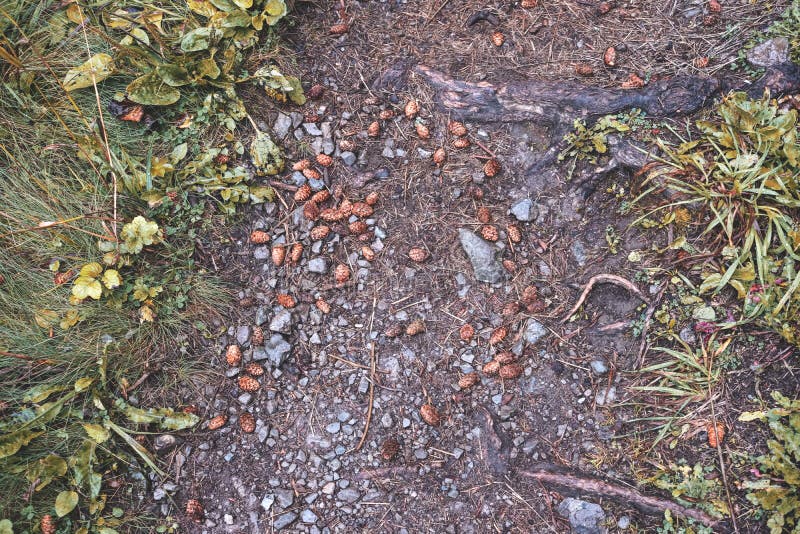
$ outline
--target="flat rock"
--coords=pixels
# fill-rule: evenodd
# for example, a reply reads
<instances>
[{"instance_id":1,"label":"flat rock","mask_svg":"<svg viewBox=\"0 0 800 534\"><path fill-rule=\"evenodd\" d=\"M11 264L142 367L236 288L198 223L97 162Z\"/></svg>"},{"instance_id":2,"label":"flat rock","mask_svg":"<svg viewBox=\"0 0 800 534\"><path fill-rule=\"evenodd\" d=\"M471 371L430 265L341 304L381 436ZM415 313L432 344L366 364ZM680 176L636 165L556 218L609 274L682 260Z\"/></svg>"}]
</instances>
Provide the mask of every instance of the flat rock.
<instances>
[{"instance_id":1,"label":"flat rock","mask_svg":"<svg viewBox=\"0 0 800 534\"><path fill-rule=\"evenodd\" d=\"M569 520L572 530L576 534L605 534L608 530L601 525L605 520L605 514L602 508L597 504L573 498L567 498L558 505L558 514Z\"/></svg>"},{"instance_id":2,"label":"flat rock","mask_svg":"<svg viewBox=\"0 0 800 534\"><path fill-rule=\"evenodd\" d=\"M530 198L525 198L517 201L512 205L509 211L518 221L527 222L534 220L537 215L537 213Z\"/></svg>"},{"instance_id":3,"label":"flat rock","mask_svg":"<svg viewBox=\"0 0 800 534\"><path fill-rule=\"evenodd\" d=\"M309 260L308 265L308 270L313 273L322 274L327 274L329 267L328 261L324 258L318 257Z\"/></svg>"},{"instance_id":4,"label":"flat rock","mask_svg":"<svg viewBox=\"0 0 800 534\"><path fill-rule=\"evenodd\" d=\"M479 237L469 230L463 228L459 230L459 236L460 242L472 265L476 279L483 282L492 283L500 283L505 277L505 272L501 264L496 258L497 250L495 246Z\"/></svg>"},{"instance_id":5,"label":"flat rock","mask_svg":"<svg viewBox=\"0 0 800 534\"><path fill-rule=\"evenodd\" d=\"M282 309L278 311L270 322L269 329L274 332L278 332L286 334L291 333L292 321L291 313L286 309Z\"/></svg>"},{"instance_id":6,"label":"flat rock","mask_svg":"<svg viewBox=\"0 0 800 534\"><path fill-rule=\"evenodd\" d=\"M750 64L757 67L768 67L787 62L789 58L789 41L784 37L776 37L768 40L754 47L747 52L747 59Z\"/></svg>"},{"instance_id":7,"label":"flat rock","mask_svg":"<svg viewBox=\"0 0 800 534\"><path fill-rule=\"evenodd\" d=\"M268 359L273 367L277 368L285 361L291 351L291 345L286 341L282 335L278 334L273 334L265 344L264 351L254 351L253 356L254 360Z\"/></svg>"},{"instance_id":8,"label":"flat rock","mask_svg":"<svg viewBox=\"0 0 800 534\"><path fill-rule=\"evenodd\" d=\"M273 131L275 135L278 139L282 140L288 135L289 131L292 126L292 118L288 115L281 113L279 113L272 127Z\"/></svg>"},{"instance_id":9,"label":"flat rock","mask_svg":"<svg viewBox=\"0 0 800 534\"><path fill-rule=\"evenodd\" d=\"M314 136L322 136L323 133L318 126L314 123L303 123L303 127L308 134Z\"/></svg>"},{"instance_id":10,"label":"flat rock","mask_svg":"<svg viewBox=\"0 0 800 534\"><path fill-rule=\"evenodd\" d=\"M297 518L297 514L293 512L288 512L283 514L282 514L276 518L273 523L273 528L276 530L281 530L291 525Z\"/></svg>"},{"instance_id":11,"label":"flat rock","mask_svg":"<svg viewBox=\"0 0 800 534\"><path fill-rule=\"evenodd\" d=\"M544 337L548 332L547 328L536 320L531 319L528 322L523 333L523 336L526 342L530 344L534 344Z\"/></svg>"}]
</instances>

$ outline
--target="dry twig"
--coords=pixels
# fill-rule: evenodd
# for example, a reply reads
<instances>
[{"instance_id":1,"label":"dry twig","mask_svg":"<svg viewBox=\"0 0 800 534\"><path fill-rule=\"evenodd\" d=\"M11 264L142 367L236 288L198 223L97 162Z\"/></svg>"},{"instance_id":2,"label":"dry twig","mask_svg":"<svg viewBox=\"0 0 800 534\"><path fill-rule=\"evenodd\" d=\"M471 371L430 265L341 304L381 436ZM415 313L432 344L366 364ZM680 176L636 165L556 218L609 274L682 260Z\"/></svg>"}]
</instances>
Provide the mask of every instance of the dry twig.
<instances>
[{"instance_id":1,"label":"dry twig","mask_svg":"<svg viewBox=\"0 0 800 534\"><path fill-rule=\"evenodd\" d=\"M611 283L624 288L635 295L643 301L649 304L649 299L631 282L617 275L602 273L592 277L587 284L577 302L561 321L562 324L569 320L582 305L595 285L599 283Z\"/></svg>"}]
</instances>

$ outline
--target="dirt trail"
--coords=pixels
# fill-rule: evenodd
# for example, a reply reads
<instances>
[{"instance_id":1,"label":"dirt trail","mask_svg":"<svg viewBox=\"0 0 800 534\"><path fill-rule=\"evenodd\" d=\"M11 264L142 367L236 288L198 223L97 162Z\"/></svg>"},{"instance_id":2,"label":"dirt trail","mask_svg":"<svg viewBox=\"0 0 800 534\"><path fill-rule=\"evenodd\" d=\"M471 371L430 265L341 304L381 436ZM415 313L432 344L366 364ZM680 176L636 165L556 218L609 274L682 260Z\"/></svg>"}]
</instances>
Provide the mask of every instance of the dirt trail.
<instances>
[{"instance_id":1,"label":"dirt trail","mask_svg":"<svg viewBox=\"0 0 800 534\"><path fill-rule=\"evenodd\" d=\"M347 2L350 31L341 37L327 35L328 27L339 21L335 8L299 3L298 24L289 37L303 78L326 89L302 110L281 109L257 94L250 98L265 105L259 119L281 138L293 162L322 152L334 156L331 167L316 166L320 180L296 172L286 177L279 202L255 208L227 254L214 258L222 269L240 276L242 305L229 330L204 356L221 369L219 379L198 402L206 417L228 415L223 429L203 431L170 453L183 490L176 502L198 496L207 510L204 522L184 526L194 532L566 532L570 524L555 511L562 498L539 485L497 472L487 454L484 408L495 418L512 466L544 461L631 481L625 458L610 440L624 425L622 376L638 359L639 343L625 326L643 312L641 299L615 284L600 285L589 294L581 321L561 323L590 276L607 271L634 281L637 267L626 261L627 252L651 245L619 215L612 185L627 187L627 177L611 175L597 190L575 190L563 175L527 176L523 172L546 148L547 133L526 124L467 124L469 148L454 148L447 117L436 112L430 88L406 67L423 62L462 80L575 77L574 62L590 63L597 74L587 81L612 87L644 66L653 76L690 72L693 55L714 55L721 64L734 55L739 42L722 28L733 20L757 22L756 8L745 1L727 4L722 20L704 25L704 8L677 1L668 17L660 2L620 2L605 16L589 3L558 1L530 9L498 2L496 27L489 21L465 26L470 16L488 6L471 3L391 2ZM320 208L341 209L344 199L356 204L374 191L380 197L372 214L335 221L325 239L311 239L312 223L292 196L302 183L335 192ZM602 503L611 530L628 520L648 530L658 521L621 506ZM273 247L280 244L303 244L300 260L277 267L271 260ZM265 367L258 392L243 392L238 381L251 361ZM483 373L483 366L505 352L517 365L505 379ZM600 52L611 44L622 50L618 68L604 70ZM232 368L225 363L225 347L234 343L243 347L243 363ZM441 420L435 427L419 415L423 404L434 406ZM253 229L264 229L272 238L266 245L247 242ZM255 416L255 432L243 433L239 421L243 411ZM347 265L352 277L342 285L334 282L336 266ZM419 116L408 120L403 108L410 98L420 103ZM290 294L298 303L289 309L275 304L277 294ZM624 236L619 253L609 252L608 235ZM463 390L458 379L475 371L480 381ZM483 165L495 158L503 170L488 178ZM497 48L490 39L496 29L504 33L505 43ZM408 257L414 246L426 252L422 263ZM405 330L419 320L425 331L409 336ZM448 153L440 166L432 161L439 146ZM460 338L465 323L476 330L470 341ZM499 234L496 243L476 238L491 235L490 225ZM324 314L315 303L322 297L332 309ZM381 133L372 137L367 130L377 120ZM497 282L479 281L475 267ZM423 125L432 135L423 140L416 125ZM647 297L659 288L639 287ZM266 340L252 339L258 326Z\"/></svg>"}]
</instances>

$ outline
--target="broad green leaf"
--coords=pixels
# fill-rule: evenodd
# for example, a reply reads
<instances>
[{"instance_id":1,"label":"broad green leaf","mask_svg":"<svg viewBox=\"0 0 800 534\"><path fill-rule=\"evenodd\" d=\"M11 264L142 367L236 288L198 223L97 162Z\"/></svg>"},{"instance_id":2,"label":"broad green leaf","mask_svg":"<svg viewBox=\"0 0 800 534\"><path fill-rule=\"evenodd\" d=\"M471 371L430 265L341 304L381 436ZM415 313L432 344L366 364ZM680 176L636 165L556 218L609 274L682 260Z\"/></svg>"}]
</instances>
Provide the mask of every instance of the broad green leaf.
<instances>
[{"instance_id":1,"label":"broad green leaf","mask_svg":"<svg viewBox=\"0 0 800 534\"><path fill-rule=\"evenodd\" d=\"M103 274L102 281L105 286L109 289L114 289L120 286L122 282L119 272L113 269L107 269Z\"/></svg>"},{"instance_id":2,"label":"broad green leaf","mask_svg":"<svg viewBox=\"0 0 800 534\"><path fill-rule=\"evenodd\" d=\"M163 82L172 87L178 87L190 84L192 80L187 69L181 65L169 64L163 64L156 67L156 72Z\"/></svg>"},{"instance_id":3,"label":"broad green leaf","mask_svg":"<svg viewBox=\"0 0 800 534\"><path fill-rule=\"evenodd\" d=\"M284 162L279 147L275 144L267 133L258 131L250 146L250 152L254 166L259 174L275 175L284 169Z\"/></svg>"},{"instance_id":4,"label":"broad green leaf","mask_svg":"<svg viewBox=\"0 0 800 534\"><path fill-rule=\"evenodd\" d=\"M81 65L68 71L63 82L64 90L69 91L89 87L106 79L113 73L113 58L109 55L104 53L100 53L93 56Z\"/></svg>"},{"instance_id":5,"label":"broad green leaf","mask_svg":"<svg viewBox=\"0 0 800 534\"><path fill-rule=\"evenodd\" d=\"M60 517L62 517L70 513L77 505L79 496L77 492L73 491L63 491L56 496L55 507L56 514Z\"/></svg>"},{"instance_id":6,"label":"broad green leaf","mask_svg":"<svg viewBox=\"0 0 800 534\"><path fill-rule=\"evenodd\" d=\"M742 422L748 422L756 420L762 420L766 419L766 413L762 411L755 411L753 412L744 412L740 414L738 420Z\"/></svg>"},{"instance_id":7,"label":"broad green leaf","mask_svg":"<svg viewBox=\"0 0 800 534\"><path fill-rule=\"evenodd\" d=\"M83 377L79 379L74 383L74 390L79 393L84 391L88 389L94 381L94 378L88 377Z\"/></svg>"},{"instance_id":8,"label":"broad green leaf","mask_svg":"<svg viewBox=\"0 0 800 534\"><path fill-rule=\"evenodd\" d=\"M72 468L76 486L83 487L84 483L88 481L92 472L92 464L96 443L90 439L86 439L69 460L69 463Z\"/></svg>"},{"instance_id":9,"label":"broad green leaf","mask_svg":"<svg viewBox=\"0 0 800 534\"><path fill-rule=\"evenodd\" d=\"M88 436L97 443L99 444L107 441L110 436L110 432L101 425L90 423L83 423L82 425Z\"/></svg>"},{"instance_id":10,"label":"broad green leaf","mask_svg":"<svg viewBox=\"0 0 800 534\"><path fill-rule=\"evenodd\" d=\"M27 390L21 399L25 403L39 403L45 401L51 394L63 391L69 388L63 386L44 384L40 384Z\"/></svg>"},{"instance_id":11,"label":"broad green leaf","mask_svg":"<svg viewBox=\"0 0 800 534\"><path fill-rule=\"evenodd\" d=\"M153 423L158 424L160 428L170 430L182 430L196 425L200 420L196 415L179 412L167 408L149 409L142 409L127 405L124 409L125 414L132 422L142 424L148 424Z\"/></svg>"},{"instance_id":12,"label":"broad green leaf","mask_svg":"<svg viewBox=\"0 0 800 534\"><path fill-rule=\"evenodd\" d=\"M101 299L102 291L102 286L100 282L94 278L84 276L80 276L73 281L73 285L71 293L77 298L82 300L88 297L90 297L95 300Z\"/></svg>"},{"instance_id":13,"label":"broad green leaf","mask_svg":"<svg viewBox=\"0 0 800 534\"><path fill-rule=\"evenodd\" d=\"M155 72L151 72L136 79L128 85L126 89L130 100L138 104L158 106L170 105L178 101L181 95L179 90L166 84Z\"/></svg>"},{"instance_id":14,"label":"broad green leaf","mask_svg":"<svg viewBox=\"0 0 800 534\"><path fill-rule=\"evenodd\" d=\"M293 76L286 76L292 88L287 94L292 102L298 105L303 105L306 103L306 99L301 83L299 79Z\"/></svg>"},{"instance_id":15,"label":"broad green leaf","mask_svg":"<svg viewBox=\"0 0 800 534\"><path fill-rule=\"evenodd\" d=\"M54 454L51 454L46 457L40 459L31 465L26 474L26 478L32 483L36 483L35 491L39 491L48 485L53 479L64 476L67 471L67 462L62 458Z\"/></svg>"},{"instance_id":16,"label":"broad green leaf","mask_svg":"<svg viewBox=\"0 0 800 534\"><path fill-rule=\"evenodd\" d=\"M13 455L17 453L21 447L28 445L32 440L43 433L27 430L21 430L0 436L0 458L5 458Z\"/></svg>"},{"instance_id":17,"label":"broad green leaf","mask_svg":"<svg viewBox=\"0 0 800 534\"><path fill-rule=\"evenodd\" d=\"M287 14L287 7L284 0L268 0L264 6L263 14L265 18L265 22L270 26L274 25Z\"/></svg>"},{"instance_id":18,"label":"broad green leaf","mask_svg":"<svg viewBox=\"0 0 800 534\"><path fill-rule=\"evenodd\" d=\"M186 157L188 150L188 143L182 143L174 147L170 155L170 158L175 165L177 163Z\"/></svg>"},{"instance_id":19,"label":"broad green leaf","mask_svg":"<svg viewBox=\"0 0 800 534\"><path fill-rule=\"evenodd\" d=\"M0 534L14 534L13 524L10 520L6 519L2 519L0 522Z\"/></svg>"},{"instance_id":20,"label":"broad green leaf","mask_svg":"<svg viewBox=\"0 0 800 534\"><path fill-rule=\"evenodd\" d=\"M194 52L208 49L214 41L220 37L221 32L215 28L205 27L199 27L185 34L181 41L181 49L185 52Z\"/></svg>"}]
</instances>

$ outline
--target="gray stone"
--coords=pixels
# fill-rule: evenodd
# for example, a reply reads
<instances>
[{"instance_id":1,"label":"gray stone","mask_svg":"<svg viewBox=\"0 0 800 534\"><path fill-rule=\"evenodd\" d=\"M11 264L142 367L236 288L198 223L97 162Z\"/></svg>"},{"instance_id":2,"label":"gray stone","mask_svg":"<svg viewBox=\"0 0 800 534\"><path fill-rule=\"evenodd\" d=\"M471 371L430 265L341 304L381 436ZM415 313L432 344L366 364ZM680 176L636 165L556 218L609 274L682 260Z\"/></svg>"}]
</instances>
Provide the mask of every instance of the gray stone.
<instances>
[{"instance_id":1,"label":"gray stone","mask_svg":"<svg viewBox=\"0 0 800 534\"><path fill-rule=\"evenodd\" d=\"M290 116L292 120L292 126L295 128L299 127L301 123L302 123L304 119L304 115L302 113L296 112L291 112Z\"/></svg>"},{"instance_id":2,"label":"gray stone","mask_svg":"<svg viewBox=\"0 0 800 534\"><path fill-rule=\"evenodd\" d=\"M272 128L275 135L278 139L282 140L288 135L289 131L292 126L292 120L290 116L280 113L279 113L274 123Z\"/></svg>"},{"instance_id":3,"label":"gray stone","mask_svg":"<svg viewBox=\"0 0 800 534\"><path fill-rule=\"evenodd\" d=\"M586 264L588 258L586 252L584 245L579 241L575 241L570 248L573 256L578 265L582 267Z\"/></svg>"},{"instance_id":4,"label":"gray stone","mask_svg":"<svg viewBox=\"0 0 800 534\"><path fill-rule=\"evenodd\" d=\"M153 496L154 500L158 501L159 500L163 499L167 495L165 490L163 488L159 487L154 491Z\"/></svg>"},{"instance_id":5,"label":"gray stone","mask_svg":"<svg viewBox=\"0 0 800 534\"><path fill-rule=\"evenodd\" d=\"M345 165L350 166L354 165L357 160L356 156L353 152L345 151L340 154L340 156Z\"/></svg>"},{"instance_id":6,"label":"gray stone","mask_svg":"<svg viewBox=\"0 0 800 534\"><path fill-rule=\"evenodd\" d=\"M339 491L337 495L338 499L347 503L351 504L357 501L361 496L359 491L355 489L351 488L347 488Z\"/></svg>"},{"instance_id":7,"label":"gray stone","mask_svg":"<svg viewBox=\"0 0 800 534\"><path fill-rule=\"evenodd\" d=\"M294 493L292 489L277 488L274 493L278 504L281 508L286 509L292 506L294 499Z\"/></svg>"},{"instance_id":8,"label":"gray stone","mask_svg":"<svg viewBox=\"0 0 800 534\"><path fill-rule=\"evenodd\" d=\"M617 525L620 530L624 530L630 527L631 521L630 517L628 516L621 516L618 521Z\"/></svg>"},{"instance_id":9,"label":"gray stone","mask_svg":"<svg viewBox=\"0 0 800 534\"><path fill-rule=\"evenodd\" d=\"M263 306L259 306L256 311L255 316L255 323L258 327L262 325L266 322L268 315L268 309Z\"/></svg>"},{"instance_id":10,"label":"gray stone","mask_svg":"<svg viewBox=\"0 0 800 534\"><path fill-rule=\"evenodd\" d=\"M269 248L265 246L260 246L262 247L257 247L253 249L253 255L254 259L259 260L264 260L270 257L270 253Z\"/></svg>"},{"instance_id":11,"label":"gray stone","mask_svg":"<svg viewBox=\"0 0 800 534\"><path fill-rule=\"evenodd\" d=\"M696 342L696 336L691 326L688 325L680 330L679 335L680 339L686 343L693 346Z\"/></svg>"},{"instance_id":12,"label":"gray stone","mask_svg":"<svg viewBox=\"0 0 800 534\"><path fill-rule=\"evenodd\" d=\"M288 356L291 350L291 345L279 334L273 334L265 344L265 349L263 354L254 352L253 357L255 360L268 359L272 366L276 368L282 364Z\"/></svg>"},{"instance_id":13,"label":"gray stone","mask_svg":"<svg viewBox=\"0 0 800 534\"><path fill-rule=\"evenodd\" d=\"M525 198L517 201L510 207L510 213L519 221L524 222L528 222L533 220L537 217L537 213L530 198Z\"/></svg>"},{"instance_id":14,"label":"gray stone","mask_svg":"<svg viewBox=\"0 0 800 534\"><path fill-rule=\"evenodd\" d=\"M605 520L605 514L602 508L597 504L572 498L567 498L558 505L558 513L563 517L568 519L575 534L604 534L608 531L601 525Z\"/></svg>"},{"instance_id":15,"label":"gray stone","mask_svg":"<svg viewBox=\"0 0 800 534\"><path fill-rule=\"evenodd\" d=\"M472 265L476 279L483 282L492 283L498 283L505 278L505 272L501 264L496 258L497 250L495 246L479 237L469 230L461 228L459 231L459 237L462 247L467 255Z\"/></svg>"},{"instance_id":16,"label":"gray stone","mask_svg":"<svg viewBox=\"0 0 800 534\"><path fill-rule=\"evenodd\" d=\"M318 126L314 123L303 123L303 127L308 134L314 136L322 136L323 133Z\"/></svg>"},{"instance_id":17,"label":"gray stone","mask_svg":"<svg viewBox=\"0 0 800 534\"><path fill-rule=\"evenodd\" d=\"M293 512L288 512L283 514L282 514L275 519L273 523L273 528L277 530L281 530L291 525L297 518L297 514Z\"/></svg>"},{"instance_id":18,"label":"gray stone","mask_svg":"<svg viewBox=\"0 0 800 534\"><path fill-rule=\"evenodd\" d=\"M428 159L432 157L433 152L419 147L417 149L417 153L420 159Z\"/></svg>"},{"instance_id":19,"label":"gray stone","mask_svg":"<svg viewBox=\"0 0 800 534\"><path fill-rule=\"evenodd\" d=\"M167 452L171 450L180 443L180 440L174 436L169 434L163 434L158 436L154 439L153 446L155 450L158 454L162 454Z\"/></svg>"},{"instance_id":20,"label":"gray stone","mask_svg":"<svg viewBox=\"0 0 800 534\"><path fill-rule=\"evenodd\" d=\"M326 427L326 431L332 434L336 434L337 433L341 430L341 423L337 422L329 423Z\"/></svg>"},{"instance_id":21,"label":"gray stone","mask_svg":"<svg viewBox=\"0 0 800 534\"><path fill-rule=\"evenodd\" d=\"M318 518L316 514L310 509L304 509L301 514L301 520L303 523L312 524L316 522Z\"/></svg>"},{"instance_id":22,"label":"gray stone","mask_svg":"<svg viewBox=\"0 0 800 534\"><path fill-rule=\"evenodd\" d=\"M385 147L382 152L383 157L391 159L395 157L394 152L391 148L387 147Z\"/></svg>"},{"instance_id":23,"label":"gray stone","mask_svg":"<svg viewBox=\"0 0 800 534\"><path fill-rule=\"evenodd\" d=\"M589 364L593 372L598 375L602 375L608 372L608 366L604 361L600 360L594 360Z\"/></svg>"},{"instance_id":24,"label":"gray stone","mask_svg":"<svg viewBox=\"0 0 800 534\"><path fill-rule=\"evenodd\" d=\"M282 309L278 311L270 322L269 327L270 331L287 334L291 332L292 324L292 320L291 313L286 309Z\"/></svg>"},{"instance_id":25,"label":"gray stone","mask_svg":"<svg viewBox=\"0 0 800 534\"><path fill-rule=\"evenodd\" d=\"M251 331L249 326L246 325L237 327L236 335L236 339L239 344L243 345L250 339Z\"/></svg>"},{"instance_id":26,"label":"gray stone","mask_svg":"<svg viewBox=\"0 0 800 534\"><path fill-rule=\"evenodd\" d=\"M616 400L616 387L612 387L608 388L603 388L597 392L595 399L597 406L603 406L612 403Z\"/></svg>"},{"instance_id":27,"label":"gray stone","mask_svg":"<svg viewBox=\"0 0 800 534\"><path fill-rule=\"evenodd\" d=\"M789 58L789 42L787 38L783 37L776 37L768 40L754 47L747 52L747 59L750 64L757 67L768 67L777 65L787 62Z\"/></svg>"},{"instance_id":28,"label":"gray stone","mask_svg":"<svg viewBox=\"0 0 800 534\"><path fill-rule=\"evenodd\" d=\"M309 260L308 265L308 270L313 273L322 274L327 274L329 267L328 261L324 258L318 257Z\"/></svg>"},{"instance_id":29,"label":"gray stone","mask_svg":"<svg viewBox=\"0 0 800 534\"><path fill-rule=\"evenodd\" d=\"M523 333L523 337L527 343L534 344L543 338L548 332L547 328L536 320L531 319L528 322Z\"/></svg>"}]
</instances>

